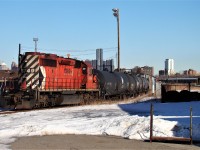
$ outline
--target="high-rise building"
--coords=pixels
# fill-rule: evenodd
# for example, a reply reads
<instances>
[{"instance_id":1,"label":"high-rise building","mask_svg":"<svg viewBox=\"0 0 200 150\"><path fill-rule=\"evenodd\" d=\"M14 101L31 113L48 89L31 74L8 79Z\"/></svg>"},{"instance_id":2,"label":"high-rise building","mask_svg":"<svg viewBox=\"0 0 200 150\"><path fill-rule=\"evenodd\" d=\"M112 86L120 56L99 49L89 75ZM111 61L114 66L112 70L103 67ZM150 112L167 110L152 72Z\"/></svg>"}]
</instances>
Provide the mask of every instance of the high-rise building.
<instances>
[{"instance_id":1,"label":"high-rise building","mask_svg":"<svg viewBox=\"0 0 200 150\"><path fill-rule=\"evenodd\" d=\"M97 65L96 63L97 66L97 70L103 70L103 49L96 49L96 55Z\"/></svg>"},{"instance_id":2,"label":"high-rise building","mask_svg":"<svg viewBox=\"0 0 200 150\"><path fill-rule=\"evenodd\" d=\"M174 66L174 60L172 59L166 59L165 62L165 75L173 75L175 73Z\"/></svg>"}]
</instances>

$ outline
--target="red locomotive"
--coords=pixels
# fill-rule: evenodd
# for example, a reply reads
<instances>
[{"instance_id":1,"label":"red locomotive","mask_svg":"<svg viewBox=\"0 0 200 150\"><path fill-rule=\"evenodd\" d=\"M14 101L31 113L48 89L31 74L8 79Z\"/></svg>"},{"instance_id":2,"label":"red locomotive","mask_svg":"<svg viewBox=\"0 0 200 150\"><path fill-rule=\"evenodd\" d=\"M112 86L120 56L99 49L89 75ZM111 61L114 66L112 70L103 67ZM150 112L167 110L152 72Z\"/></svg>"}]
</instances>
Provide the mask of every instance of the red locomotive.
<instances>
[{"instance_id":1,"label":"red locomotive","mask_svg":"<svg viewBox=\"0 0 200 150\"><path fill-rule=\"evenodd\" d=\"M17 109L30 109L36 107L41 107L58 105L63 104L74 104L79 103L84 100L89 100L89 99L98 97L99 89L98 91L96 77L92 72L92 68L91 65L79 60L68 58L60 57L54 54L48 54L36 52L26 52L25 54L21 54L19 49L19 60L18 83L18 87L12 90L12 94L9 94L6 98L6 92L4 97L6 104Z\"/></svg>"}]
</instances>

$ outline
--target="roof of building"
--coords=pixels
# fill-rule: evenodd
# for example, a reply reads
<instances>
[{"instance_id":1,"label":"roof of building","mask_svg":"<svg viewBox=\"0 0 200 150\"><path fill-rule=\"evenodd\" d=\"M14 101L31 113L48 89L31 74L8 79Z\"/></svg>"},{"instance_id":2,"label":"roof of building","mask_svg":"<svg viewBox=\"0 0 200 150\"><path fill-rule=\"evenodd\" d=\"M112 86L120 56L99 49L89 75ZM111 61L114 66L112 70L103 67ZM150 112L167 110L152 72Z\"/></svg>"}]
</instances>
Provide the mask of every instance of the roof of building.
<instances>
[{"instance_id":1,"label":"roof of building","mask_svg":"<svg viewBox=\"0 0 200 150\"><path fill-rule=\"evenodd\" d=\"M16 78L18 74L17 71L5 70L0 70L0 79L5 78Z\"/></svg>"},{"instance_id":2,"label":"roof of building","mask_svg":"<svg viewBox=\"0 0 200 150\"><path fill-rule=\"evenodd\" d=\"M6 65L3 61L0 65L2 66L6 66Z\"/></svg>"}]
</instances>

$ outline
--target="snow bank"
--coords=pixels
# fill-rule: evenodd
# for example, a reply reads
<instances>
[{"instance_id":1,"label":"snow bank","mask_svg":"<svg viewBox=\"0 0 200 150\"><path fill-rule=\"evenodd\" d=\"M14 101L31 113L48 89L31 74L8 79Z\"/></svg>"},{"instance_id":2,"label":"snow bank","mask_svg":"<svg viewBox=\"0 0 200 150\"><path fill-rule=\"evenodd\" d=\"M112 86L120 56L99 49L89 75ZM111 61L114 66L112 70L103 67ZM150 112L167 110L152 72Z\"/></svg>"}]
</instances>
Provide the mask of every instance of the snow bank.
<instances>
[{"instance_id":1,"label":"snow bank","mask_svg":"<svg viewBox=\"0 0 200 150\"><path fill-rule=\"evenodd\" d=\"M150 120L149 116L150 104L153 103L155 112L153 130L154 130L153 134L157 136L178 136L189 137L189 109L191 105L193 107L194 121L194 126L193 131L195 139L200 139L199 126L200 128L200 121L199 117L200 115L198 107L200 102L176 103L160 103L157 101L150 101L139 103L120 104L104 105L100 105L82 106L76 107L64 108L45 110L38 110L27 112L22 112L11 114L0 114L0 148L8 148L7 144L14 141L15 138L25 136L63 134L78 134L99 135L103 135L101 134L120 136L125 138L142 140L149 139L149 124Z\"/></svg>"}]
</instances>

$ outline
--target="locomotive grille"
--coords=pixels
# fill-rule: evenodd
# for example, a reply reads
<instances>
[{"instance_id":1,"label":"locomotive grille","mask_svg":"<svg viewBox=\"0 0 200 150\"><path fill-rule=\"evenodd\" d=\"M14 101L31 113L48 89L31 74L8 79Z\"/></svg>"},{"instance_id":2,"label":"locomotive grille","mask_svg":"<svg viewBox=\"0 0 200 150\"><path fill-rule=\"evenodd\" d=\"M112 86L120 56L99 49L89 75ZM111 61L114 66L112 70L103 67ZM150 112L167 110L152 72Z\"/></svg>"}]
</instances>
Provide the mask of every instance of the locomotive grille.
<instances>
[{"instance_id":1,"label":"locomotive grille","mask_svg":"<svg viewBox=\"0 0 200 150\"><path fill-rule=\"evenodd\" d=\"M33 89L36 88L36 87L39 83L39 59L38 55L23 55L21 58L19 68L19 85L21 85L25 80L26 82L26 87L29 88Z\"/></svg>"}]
</instances>

